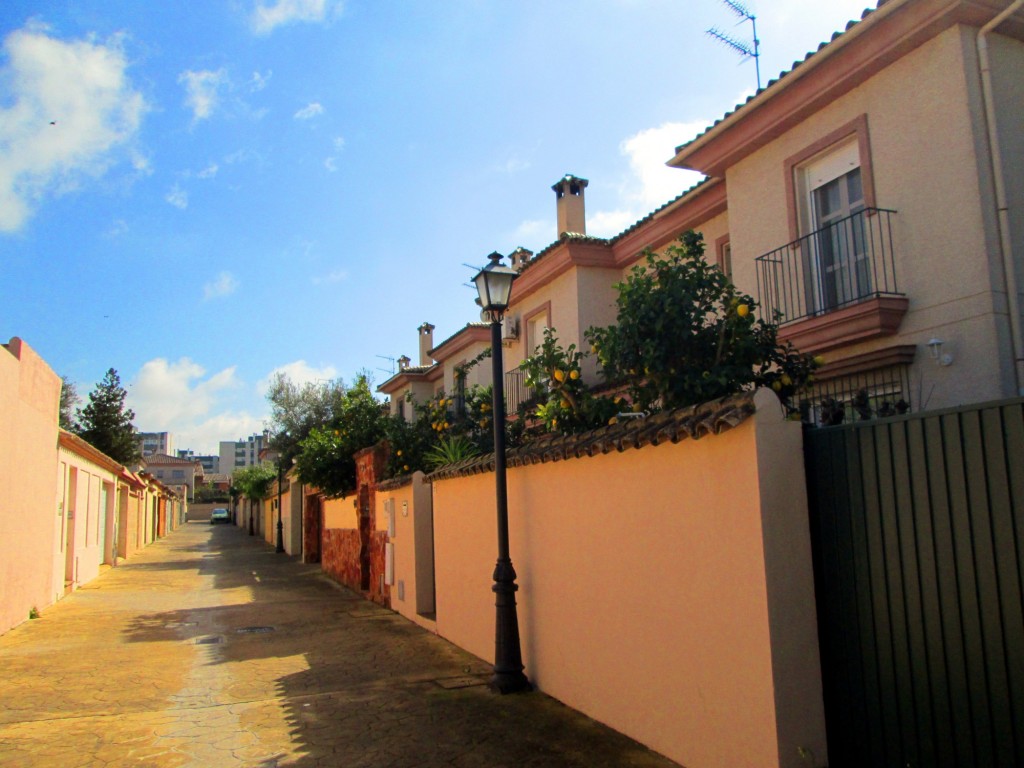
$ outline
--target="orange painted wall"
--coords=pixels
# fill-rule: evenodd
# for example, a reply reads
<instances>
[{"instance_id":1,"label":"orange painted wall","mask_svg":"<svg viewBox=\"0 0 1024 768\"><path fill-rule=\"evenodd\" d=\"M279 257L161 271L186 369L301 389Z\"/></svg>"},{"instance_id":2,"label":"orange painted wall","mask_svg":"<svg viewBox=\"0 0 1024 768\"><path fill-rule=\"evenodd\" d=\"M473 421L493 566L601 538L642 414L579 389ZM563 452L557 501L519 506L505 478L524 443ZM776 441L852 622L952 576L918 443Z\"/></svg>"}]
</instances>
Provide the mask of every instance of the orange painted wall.
<instances>
[{"instance_id":1,"label":"orange painted wall","mask_svg":"<svg viewBox=\"0 0 1024 768\"><path fill-rule=\"evenodd\" d=\"M393 504L395 518L394 535L387 540L393 546L394 568L394 583L390 589L391 602L390 607L406 618L434 632L433 602L430 598L433 590L433 539L431 486L424 482L423 472L416 472L409 483L399 488L390 490L377 490L376 500L377 530L387 531L389 526L387 509L389 500Z\"/></svg>"},{"instance_id":2,"label":"orange painted wall","mask_svg":"<svg viewBox=\"0 0 1024 768\"><path fill-rule=\"evenodd\" d=\"M519 576L519 618L526 673L539 688L691 768L799 766L798 746L826 755L799 425L785 422L771 392L761 392L758 415L721 435L613 454L510 469L508 474L511 558ZM491 577L497 548L493 473L433 483L438 633L485 659L493 659L494 613ZM789 675L784 691L776 676Z\"/></svg>"},{"instance_id":3,"label":"orange painted wall","mask_svg":"<svg viewBox=\"0 0 1024 768\"><path fill-rule=\"evenodd\" d=\"M32 607L41 609L53 602L63 590L63 584L55 584L55 561L59 544L59 511L55 506L55 477L57 469L58 412L61 383L59 378L32 349L17 337L0 349L0 633L28 619Z\"/></svg>"}]
</instances>

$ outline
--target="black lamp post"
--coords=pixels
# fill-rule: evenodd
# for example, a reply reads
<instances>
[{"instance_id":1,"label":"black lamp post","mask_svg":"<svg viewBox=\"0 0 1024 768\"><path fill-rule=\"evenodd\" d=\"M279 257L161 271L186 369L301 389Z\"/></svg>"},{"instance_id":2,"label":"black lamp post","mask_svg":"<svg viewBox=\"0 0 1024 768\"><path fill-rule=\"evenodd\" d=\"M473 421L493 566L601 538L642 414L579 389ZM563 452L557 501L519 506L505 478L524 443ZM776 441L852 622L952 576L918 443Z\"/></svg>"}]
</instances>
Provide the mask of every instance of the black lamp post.
<instances>
[{"instance_id":1,"label":"black lamp post","mask_svg":"<svg viewBox=\"0 0 1024 768\"><path fill-rule=\"evenodd\" d=\"M491 686L502 694L532 690L531 686L523 671L515 594L519 587L515 584L516 574L511 561L509 551L505 442L505 411L503 387L504 376L502 355L501 324L502 317L509 304L512 282L517 276L516 271L501 264L501 254L493 253L489 256L490 262L474 278L483 315L491 322L493 393L492 407L495 462L498 545L498 557L493 575L494 583L492 589L496 596L495 660Z\"/></svg>"}]
</instances>

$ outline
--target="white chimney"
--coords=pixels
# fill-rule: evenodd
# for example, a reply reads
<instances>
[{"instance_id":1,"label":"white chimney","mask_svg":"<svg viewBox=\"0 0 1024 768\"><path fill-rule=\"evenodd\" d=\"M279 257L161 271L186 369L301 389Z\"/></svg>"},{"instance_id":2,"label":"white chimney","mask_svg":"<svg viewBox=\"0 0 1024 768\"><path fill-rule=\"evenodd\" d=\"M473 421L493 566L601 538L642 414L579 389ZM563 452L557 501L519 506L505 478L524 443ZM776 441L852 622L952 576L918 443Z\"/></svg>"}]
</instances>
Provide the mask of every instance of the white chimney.
<instances>
[{"instance_id":1,"label":"white chimney","mask_svg":"<svg viewBox=\"0 0 1024 768\"><path fill-rule=\"evenodd\" d=\"M433 348L433 331L435 326L425 322L418 328L419 334L419 366L429 366L433 362L428 352Z\"/></svg>"},{"instance_id":2,"label":"white chimney","mask_svg":"<svg viewBox=\"0 0 1024 768\"><path fill-rule=\"evenodd\" d=\"M557 224L557 238L568 232L586 235L584 190L588 184L587 180L568 174L551 187L556 194Z\"/></svg>"}]
</instances>

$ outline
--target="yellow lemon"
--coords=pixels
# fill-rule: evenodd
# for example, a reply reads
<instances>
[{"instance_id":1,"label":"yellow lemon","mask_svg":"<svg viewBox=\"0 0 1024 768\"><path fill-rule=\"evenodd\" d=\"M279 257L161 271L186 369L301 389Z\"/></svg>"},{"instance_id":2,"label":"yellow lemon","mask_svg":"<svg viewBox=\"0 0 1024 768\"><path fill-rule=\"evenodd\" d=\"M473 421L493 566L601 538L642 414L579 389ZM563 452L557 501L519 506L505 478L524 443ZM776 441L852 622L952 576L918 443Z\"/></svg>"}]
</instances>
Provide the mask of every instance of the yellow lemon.
<instances>
[{"instance_id":1,"label":"yellow lemon","mask_svg":"<svg viewBox=\"0 0 1024 768\"><path fill-rule=\"evenodd\" d=\"M817 366L821 366L825 364L826 360L822 355L818 355L813 358L813 363Z\"/></svg>"},{"instance_id":2,"label":"yellow lemon","mask_svg":"<svg viewBox=\"0 0 1024 768\"><path fill-rule=\"evenodd\" d=\"M613 425L617 424L618 420L617 417L613 416L608 421L608 425Z\"/></svg>"},{"instance_id":3,"label":"yellow lemon","mask_svg":"<svg viewBox=\"0 0 1024 768\"><path fill-rule=\"evenodd\" d=\"M553 374L556 381L560 382L564 381L565 377L565 372L560 369L556 369Z\"/></svg>"},{"instance_id":4,"label":"yellow lemon","mask_svg":"<svg viewBox=\"0 0 1024 768\"><path fill-rule=\"evenodd\" d=\"M749 314L749 306L745 304L739 304L736 309L737 314L740 318L745 317Z\"/></svg>"},{"instance_id":5,"label":"yellow lemon","mask_svg":"<svg viewBox=\"0 0 1024 768\"><path fill-rule=\"evenodd\" d=\"M402 450L397 450L396 455L399 457L403 456L402 455Z\"/></svg>"},{"instance_id":6,"label":"yellow lemon","mask_svg":"<svg viewBox=\"0 0 1024 768\"><path fill-rule=\"evenodd\" d=\"M570 379L575 380L579 379L580 373L576 370L572 370L569 375Z\"/></svg>"},{"instance_id":7,"label":"yellow lemon","mask_svg":"<svg viewBox=\"0 0 1024 768\"><path fill-rule=\"evenodd\" d=\"M780 381L777 380L772 383L772 389L777 392L781 391L782 386Z\"/></svg>"},{"instance_id":8,"label":"yellow lemon","mask_svg":"<svg viewBox=\"0 0 1024 768\"><path fill-rule=\"evenodd\" d=\"M568 400L563 398L561 401L561 407L567 409L571 407L571 406Z\"/></svg>"},{"instance_id":9,"label":"yellow lemon","mask_svg":"<svg viewBox=\"0 0 1024 768\"><path fill-rule=\"evenodd\" d=\"M404 471L408 471L409 469L409 465L403 465L403 469Z\"/></svg>"},{"instance_id":10,"label":"yellow lemon","mask_svg":"<svg viewBox=\"0 0 1024 768\"><path fill-rule=\"evenodd\" d=\"M789 386L793 384L791 377L787 374L783 374L781 378L782 384L785 386Z\"/></svg>"}]
</instances>

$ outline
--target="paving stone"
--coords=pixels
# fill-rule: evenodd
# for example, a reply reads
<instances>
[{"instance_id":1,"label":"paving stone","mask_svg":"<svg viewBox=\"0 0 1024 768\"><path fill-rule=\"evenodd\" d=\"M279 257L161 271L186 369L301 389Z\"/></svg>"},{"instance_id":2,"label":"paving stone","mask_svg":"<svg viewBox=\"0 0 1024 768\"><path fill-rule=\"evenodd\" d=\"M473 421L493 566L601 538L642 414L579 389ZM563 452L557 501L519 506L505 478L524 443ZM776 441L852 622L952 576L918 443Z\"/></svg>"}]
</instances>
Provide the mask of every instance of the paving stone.
<instances>
[{"instance_id":1,"label":"paving stone","mask_svg":"<svg viewBox=\"0 0 1024 768\"><path fill-rule=\"evenodd\" d=\"M223 768L491 768L532 766L669 768L675 764L539 693L501 698L485 687L489 665L396 615L325 579L318 566L301 564L235 528L189 523L45 611L41 618L0 635L0 762L4 768L96 767ZM200 639L216 637L220 642L201 645ZM238 632L256 626L272 630Z\"/></svg>"}]
</instances>

